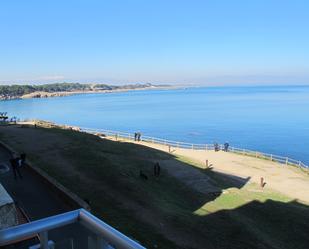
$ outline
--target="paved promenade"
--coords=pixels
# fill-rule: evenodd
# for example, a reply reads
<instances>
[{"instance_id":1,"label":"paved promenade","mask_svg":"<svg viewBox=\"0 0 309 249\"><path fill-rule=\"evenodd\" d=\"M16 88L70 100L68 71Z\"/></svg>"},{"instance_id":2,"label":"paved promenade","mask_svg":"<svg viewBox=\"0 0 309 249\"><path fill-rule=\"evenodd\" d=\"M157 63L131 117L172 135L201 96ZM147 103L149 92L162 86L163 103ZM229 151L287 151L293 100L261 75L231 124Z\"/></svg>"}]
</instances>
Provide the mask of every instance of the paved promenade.
<instances>
[{"instance_id":1,"label":"paved promenade","mask_svg":"<svg viewBox=\"0 0 309 249\"><path fill-rule=\"evenodd\" d=\"M58 199L55 193L51 192L47 185L42 182L38 177L34 175L26 168L21 168L21 172L24 178L22 179L15 180L13 175L12 170L4 174L0 174L0 181L3 186L16 202L24 209L31 220L35 220L43 218L52 215L58 214L68 210L68 208L62 204L61 200ZM10 154L4 149L0 145L0 162L9 165Z\"/></svg>"},{"instance_id":2,"label":"paved promenade","mask_svg":"<svg viewBox=\"0 0 309 249\"><path fill-rule=\"evenodd\" d=\"M30 219L32 221L47 217L53 215L59 214L70 210L70 208L63 204L63 202L59 199L55 193L50 190L48 186L41 181L37 176L33 174L26 167L21 169L23 179L15 180L12 170L6 173L0 175L0 182L18 205L22 208ZM49 238L57 240L63 240L63 238L68 236L72 232L68 229L62 229L61 232L56 230L49 234ZM0 163L9 165L10 154L2 147L0 145ZM18 245L18 248L27 248L28 243L23 243L22 245Z\"/></svg>"}]
</instances>

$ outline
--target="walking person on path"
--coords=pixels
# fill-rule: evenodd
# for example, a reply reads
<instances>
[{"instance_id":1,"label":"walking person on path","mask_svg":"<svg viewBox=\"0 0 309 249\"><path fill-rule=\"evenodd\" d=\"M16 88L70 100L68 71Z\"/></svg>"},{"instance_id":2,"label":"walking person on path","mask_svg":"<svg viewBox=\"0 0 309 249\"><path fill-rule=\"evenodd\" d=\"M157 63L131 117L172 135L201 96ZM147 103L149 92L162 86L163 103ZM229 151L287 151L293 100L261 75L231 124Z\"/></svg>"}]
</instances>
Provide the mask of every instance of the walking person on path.
<instances>
[{"instance_id":1,"label":"walking person on path","mask_svg":"<svg viewBox=\"0 0 309 249\"><path fill-rule=\"evenodd\" d=\"M154 166L154 175L155 177L159 177L160 175L161 168L158 162L156 162Z\"/></svg>"},{"instance_id":2,"label":"walking person on path","mask_svg":"<svg viewBox=\"0 0 309 249\"><path fill-rule=\"evenodd\" d=\"M23 152L20 156L21 164L20 166L25 166L26 156L25 152L24 154Z\"/></svg>"},{"instance_id":3,"label":"walking person on path","mask_svg":"<svg viewBox=\"0 0 309 249\"><path fill-rule=\"evenodd\" d=\"M21 173L20 170L19 159L21 162L21 159L19 158L14 157L10 159L10 163L12 168L15 180L19 179L18 178L18 176L21 180L23 178Z\"/></svg>"}]
</instances>

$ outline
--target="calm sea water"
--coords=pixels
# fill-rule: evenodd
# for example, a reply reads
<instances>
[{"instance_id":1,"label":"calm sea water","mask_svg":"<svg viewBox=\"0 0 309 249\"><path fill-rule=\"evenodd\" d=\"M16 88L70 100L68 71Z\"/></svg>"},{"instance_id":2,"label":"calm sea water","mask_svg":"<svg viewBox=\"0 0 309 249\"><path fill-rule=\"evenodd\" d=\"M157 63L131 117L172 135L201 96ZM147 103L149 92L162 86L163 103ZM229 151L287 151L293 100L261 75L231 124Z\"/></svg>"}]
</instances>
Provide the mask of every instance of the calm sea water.
<instances>
[{"instance_id":1,"label":"calm sea water","mask_svg":"<svg viewBox=\"0 0 309 249\"><path fill-rule=\"evenodd\" d=\"M33 118L49 120L60 123L95 128L100 128L132 132L139 131L147 135L188 142L199 143L228 142L234 146L287 156L309 163L309 86L287 86L277 87L230 87L194 88L171 90L156 90L103 94L88 94L65 97L42 99L0 101L0 111L7 111L11 116L15 115L20 118Z\"/></svg>"}]
</instances>

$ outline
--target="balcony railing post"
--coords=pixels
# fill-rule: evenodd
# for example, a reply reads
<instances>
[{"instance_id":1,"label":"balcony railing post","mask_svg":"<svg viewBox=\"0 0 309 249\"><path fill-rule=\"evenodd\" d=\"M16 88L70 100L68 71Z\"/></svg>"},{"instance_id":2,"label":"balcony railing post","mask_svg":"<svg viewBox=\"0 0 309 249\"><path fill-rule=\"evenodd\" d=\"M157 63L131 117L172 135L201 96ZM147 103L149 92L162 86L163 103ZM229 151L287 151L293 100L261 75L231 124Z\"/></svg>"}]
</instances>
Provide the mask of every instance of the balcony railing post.
<instances>
[{"instance_id":1,"label":"balcony railing post","mask_svg":"<svg viewBox=\"0 0 309 249\"><path fill-rule=\"evenodd\" d=\"M40 249L52 249L54 244L52 241L48 241L48 231L63 227L67 225L76 223L80 224L91 231L96 236L88 236L88 248L94 249L98 248L102 249L119 248L145 249L144 247L124 235L98 218L83 209L73 211L49 217L18 226L0 230L0 247L9 245L18 241L23 240L38 234L40 239Z\"/></svg>"},{"instance_id":2,"label":"balcony railing post","mask_svg":"<svg viewBox=\"0 0 309 249\"><path fill-rule=\"evenodd\" d=\"M111 248L107 242L100 236L98 234L96 244L96 248L94 249L107 249Z\"/></svg>"},{"instance_id":3,"label":"balcony railing post","mask_svg":"<svg viewBox=\"0 0 309 249\"><path fill-rule=\"evenodd\" d=\"M40 240L40 248L43 249L49 249L48 242L48 231L44 231L40 233L39 232Z\"/></svg>"}]
</instances>

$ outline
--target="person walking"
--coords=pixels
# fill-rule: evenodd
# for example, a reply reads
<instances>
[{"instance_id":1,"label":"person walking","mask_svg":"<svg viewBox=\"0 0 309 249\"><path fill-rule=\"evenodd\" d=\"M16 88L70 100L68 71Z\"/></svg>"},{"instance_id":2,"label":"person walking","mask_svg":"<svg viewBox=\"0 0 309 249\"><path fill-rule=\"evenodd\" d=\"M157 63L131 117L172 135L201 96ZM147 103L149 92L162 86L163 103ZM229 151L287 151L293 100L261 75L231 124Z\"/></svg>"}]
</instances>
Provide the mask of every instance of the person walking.
<instances>
[{"instance_id":1,"label":"person walking","mask_svg":"<svg viewBox=\"0 0 309 249\"><path fill-rule=\"evenodd\" d=\"M15 180L19 179L18 178L18 176L21 180L23 178L21 173L20 171L21 159L19 158L14 158L14 157L10 159L10 163L12 168Z\"/></svg>"},{"instance_id":2,"label":"person walking","mask_svg":"<svg viewBox=\"0 0 309 249\"><path fill-rule=\"evenodd\" d=\"M161 168L158 162L156 162L154 166L154 175L155 177L159 177L160 175Z\"/></svg>"},{"instance_id":3,"label":"person walking","mask_svg":"<svg viewBox=\"0 0 309 249\"><path fill-rule=\"evenodd\" d=\"M26 158L26 154L24 153L23 152L20 156L20 166L25 166Z\"/></svg>"}]
</instances>

